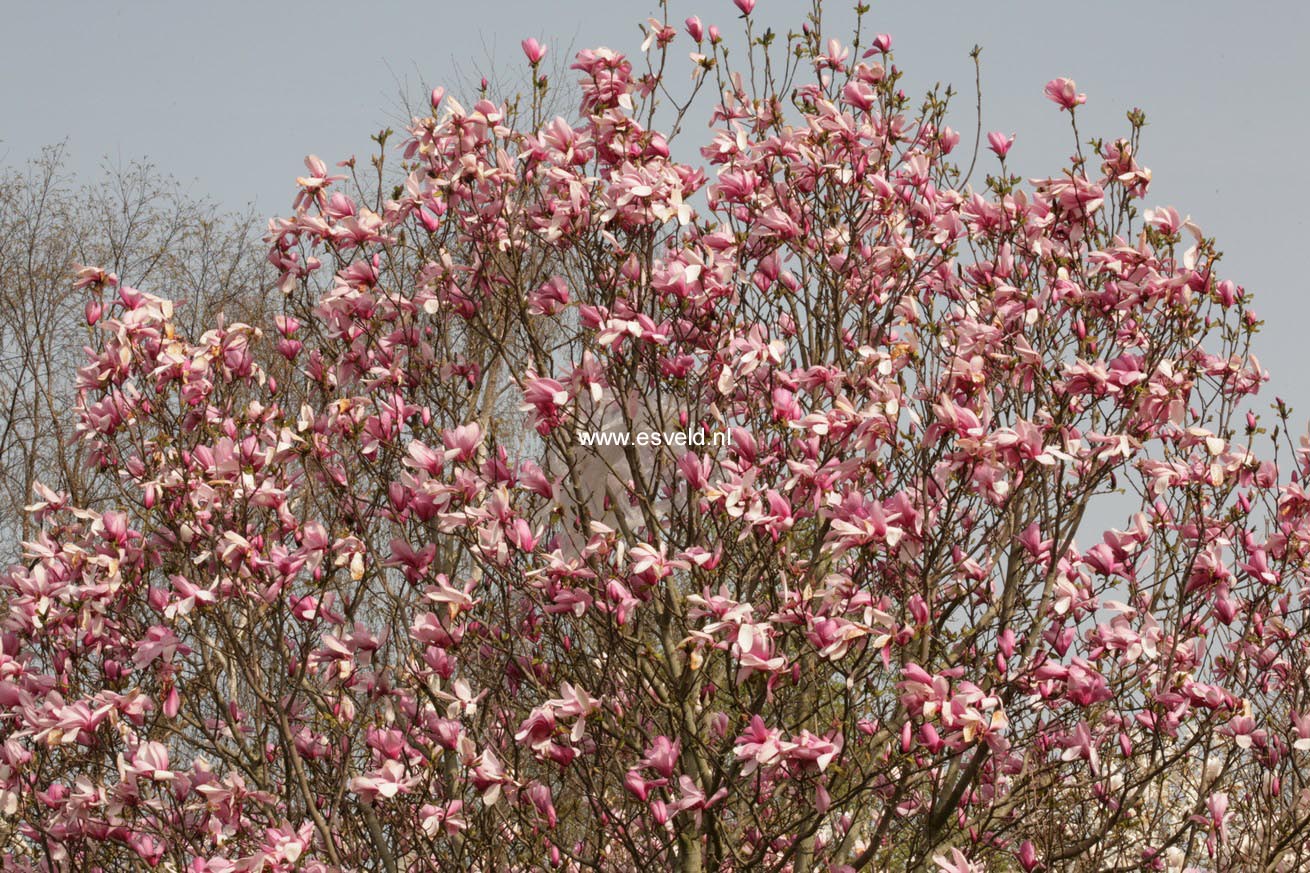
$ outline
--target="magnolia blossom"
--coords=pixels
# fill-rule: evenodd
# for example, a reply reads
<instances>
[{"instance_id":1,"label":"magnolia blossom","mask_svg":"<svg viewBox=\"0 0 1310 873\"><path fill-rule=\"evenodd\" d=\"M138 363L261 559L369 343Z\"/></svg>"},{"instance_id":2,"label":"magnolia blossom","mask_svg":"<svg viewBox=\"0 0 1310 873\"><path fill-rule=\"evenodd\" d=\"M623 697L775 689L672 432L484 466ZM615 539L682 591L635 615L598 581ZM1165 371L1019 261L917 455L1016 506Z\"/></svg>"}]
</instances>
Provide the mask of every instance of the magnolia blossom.
<instances>
[{"instance_id":1,"label":"magnolia blossom","mask_svg":"<svg viewBox=\"0 0 1310 873\"><path fill-rule=\"evenodd\" d=\"M1008 137L999 132L994 131L988 133L987 138L990 148L999 158L1004 159L1014 144L1015 138L1013 134Z\"/></svg>"},{"instance_id":2,"label":"magnolia blossom","mask_svg":"<svg viewBox=\"0 0 1310 873\"><path fill-rule=\"evenodd\" d=\"M521 47L526 57L531 65L536 66L542 61L547 52L547 47L534 38L526 38L521 43Z\"/></svg>"},{"instance_id":3,"label":"magnolia blossom","mask_svg":"<svg viewBox=\"0 0 1310 873\"><path fill-rule=\"evenodd\" d=\"M1045 87L1045 93L1048 98L1059 105L1062 109L1071 111L1077 106L1086 102L1086 94L1076 92L1076 85L1073 80L1066 78L1057 78L1048 82Z\"/></svg>"}]
</instances>

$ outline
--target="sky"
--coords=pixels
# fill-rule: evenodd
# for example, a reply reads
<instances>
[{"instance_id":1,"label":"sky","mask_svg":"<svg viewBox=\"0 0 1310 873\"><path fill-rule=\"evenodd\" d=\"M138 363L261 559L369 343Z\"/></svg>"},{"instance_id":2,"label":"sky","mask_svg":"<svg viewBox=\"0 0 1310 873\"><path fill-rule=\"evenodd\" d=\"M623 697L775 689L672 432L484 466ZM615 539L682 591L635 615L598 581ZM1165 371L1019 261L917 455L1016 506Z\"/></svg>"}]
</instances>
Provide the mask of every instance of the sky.
<instances>
[{"instance_id":1,"label":"sky","mask_svg":"<svg viewBox=\"0 0 1310 873\"><path fill-rule=\"evenodd\" d=\"M71 173L89 177L103 164L145 159L182 181L192 194L269 215L288 211L304 154L313 152L332 162L371 151L370 134L404 123L403 95L417 96L433 85L459 86L484 73L512 82L524 72L519 40L537 36L559 56L568 48L603 45L634 55L642 38L636 26L656 9L650 0L574 0L556 3L503 0L347 3L336 0L202 3L172 1L129 3L53 2L8 4L0 46L0 164L13 165L34 157L45 144L68 143ZM1141 161L1155 173L1148 205L1173 204L1219 241L1225 276L1247 286L1266 325L1255 350L1273 376L1267 400L1279 393L1294 405L1299 421L1310 419L1310 378L1303 378L1310 297L1302 246L1307 244L1305 210L1296 204L1307 173L1305 143L1310 132L1310 4L1288 0L1102 0L1075 2L1032 0L869 0L868 32L888 32L912 94L941 81L962 91L951 120L958 130L974 130L972 45L982 45L983 129L1018 134L1009 165L1027 178L1055 173L1073 149L1066 117L1042 96L1043 83L1056 76L1072 77L1089 97L1079 122L1085 135L1116 136L1126 130L1125 111L1140 106L1148 116ZM731 0L672 1L671 20L695 14L729 32L738 26ZM756 26L795 27L810 4L799 0L758 0ZM846 43L850 3L827 3L824 22Z\"/></svg>"}]
</instances>

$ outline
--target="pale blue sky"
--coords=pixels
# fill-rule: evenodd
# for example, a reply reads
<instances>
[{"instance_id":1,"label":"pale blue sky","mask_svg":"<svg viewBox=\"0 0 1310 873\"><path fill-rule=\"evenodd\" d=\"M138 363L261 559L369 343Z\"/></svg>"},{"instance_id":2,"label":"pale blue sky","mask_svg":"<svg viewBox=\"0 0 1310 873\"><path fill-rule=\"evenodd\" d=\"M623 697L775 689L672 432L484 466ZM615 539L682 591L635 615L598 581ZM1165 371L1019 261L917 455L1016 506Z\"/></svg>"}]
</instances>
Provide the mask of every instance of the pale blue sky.
<instances>
[{"instance_id":1,"label":"pale blue sky","mask_svg":"<svg viewBox=\"0 0 1310 873\"><path fill-rule=\"evenodd\" d=\"M313 152L330 161L368 152L370 133L401 121L400 92L445 83L501 63L510 81L521 70L520 38L534 35L556 49L602 44L633 54L641 41L636 26L655 6L646 0L576 0L567 4L505 0L350 3L320 2L9 3L0 37L0 163L13 164L35 155L41 146L67 139L75 173L91 172L105 155L114 160L146 159L188 183L191 191L237 208L252 202L263 214L287 210L304 153ZM1275 377L1272 389L1293 401L1303 421L1310 412L1306 325L1310 307L1303 260L1307 220L1298 200L1307 174L1305 142L1310 131L1310 11L1303 2L1127 0L1044 2L1037 0L907 0L872 3L869 27L893 34L897 61L915 92L941 79L961 89L954 126L970 132L973 127L971 45L983 45L984 128L1019 133L1010 164L1026 177L1051 173L1071 150L1065 119L1042 95L1042 85L1053 76L1071 76L1088 95L1083 133L1119 134L1126 109L1140 105L1149 116L1143 160L1155 172L1151 203L1174 203L1225 248L1226 274L1255 292L1258 312L1270 322L1256 350ZM671 6L677 21L694 13L728 31L737 25L731 0L679 1ZM757 22L786 30L809 5L798 0L759 0ZM833 25L849 22L849 4L829 3Z\"/></svg>"}]
</instances>

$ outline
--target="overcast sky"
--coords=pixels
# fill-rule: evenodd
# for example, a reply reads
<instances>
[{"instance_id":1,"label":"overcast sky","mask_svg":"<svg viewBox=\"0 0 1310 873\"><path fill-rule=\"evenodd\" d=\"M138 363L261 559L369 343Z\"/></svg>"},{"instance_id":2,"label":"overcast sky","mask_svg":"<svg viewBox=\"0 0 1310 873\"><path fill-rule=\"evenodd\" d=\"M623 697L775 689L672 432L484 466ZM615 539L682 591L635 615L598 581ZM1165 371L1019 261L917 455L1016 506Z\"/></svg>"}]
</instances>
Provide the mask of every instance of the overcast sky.
<instances>
[{"instance_id":1,"label":"overcast sky","mask_svg":"<svg viewBox=\"0 0 1310 873\"><path fill-rule=\"evenodd\" d=\"M559 54L568 46L606 45L631 55L641 43L636 27L655 7L645 0L420 2L10 3L0 37L0 163L12 165L36 155L43 145L67 140L74 173L89 174L103 161L146 159L185 182L191 191L236 208L252 203L262 214L287 211L304 154L314 152L331 162L370 151L369 134L402 121L401 94L499 69L510 82L522 72L518 40L535 35ZM1173 203L1225 249L1225 274L1254 291L1258 313L1269 321L1256 350L1274 378L1268 401L1277 391L1293 402L1302 421L1310 412L1307 346L1306 217L1300 202L1307 174L1305 142L1310 129L1310 12L1303 2L1127 0L1056 2L1005 0L872 0L869 27L893 34L895 56L914 92L942 80L964 91L953 119L958 130L973 130L971 46L983 45L983 128L1018 133L1010 165L1027 177L1050 174L1072 150L1065 116L1042 97L1043 83L1055 76L1071 76L1088 95L1083 134L1118 135L1126 109L1139 105L1149 116L1142 161L1154 171L1151 205ZM737 23L731 0L674 1L671 12L678 21L693 13L730 31ZM797 24L808 2L759 0L756 20L781 30ZM832 35L845 39L849 4L829 3Z\"/></svg>"}]
</instances>

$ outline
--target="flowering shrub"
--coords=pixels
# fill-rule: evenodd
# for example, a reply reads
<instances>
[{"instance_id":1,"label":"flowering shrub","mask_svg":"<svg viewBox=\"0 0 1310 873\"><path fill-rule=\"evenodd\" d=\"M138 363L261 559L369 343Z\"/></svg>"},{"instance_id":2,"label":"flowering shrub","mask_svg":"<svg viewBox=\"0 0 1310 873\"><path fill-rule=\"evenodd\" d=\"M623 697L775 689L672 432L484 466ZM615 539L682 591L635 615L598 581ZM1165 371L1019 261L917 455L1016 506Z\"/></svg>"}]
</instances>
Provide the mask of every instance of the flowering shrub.
<instances>
[{"instance_id":1,"label":"flowering shrub","mask_svg":"<svg viewBox=\"0 0 1310 873\"><path fill-rule=\"evenodd\" d=\"M782 54L750 24L754 2L737 0L751 43L751 76L732 67L717 27L650 20L641 62L604 48L577 54L578 120L542 118L546 45L525 39L534 93L524 104L434 95L403 146L403 183L375 199L312 156L290 216L271 221L268 239L286 306L271 324L217 323L196 336L181 330L171 303L94 267L80 273L94 340L79 376L78 433L99 466L118 476L118 497L93 511L44 486L32 508L41 530L5 578L0 670L0 832L5 870L327 871L332 870L906 870L1303 869L1310 854L1304 769L1310 749L1305 620L1310 458L1304 446L1285 459L1246 406L1266 376L1248 349L1257 324L1241 288L1217 276L1214 244L1171 208L1142 209L1152 175L1138 163L1139 112L1124 138L1083 143L1071 166L1027 184L1005 171L973 183L953 158L960 141L936 96L916 110L900 89L889 36L844 44L807 25ZM575 433L623 428L728 430L729 446L579 446ZM1116 489L1137 502L1118 530L1090 531L1087 507ZM674 150L701 94L712 94L709 135L683 160ZM1086 96L1058 78L1045 92L1074 121ZM692 51L688 98L662 96L686 83L673 57ZM988 138L1003 162L1014 139Z\"/></svg>"}]
</instances>

